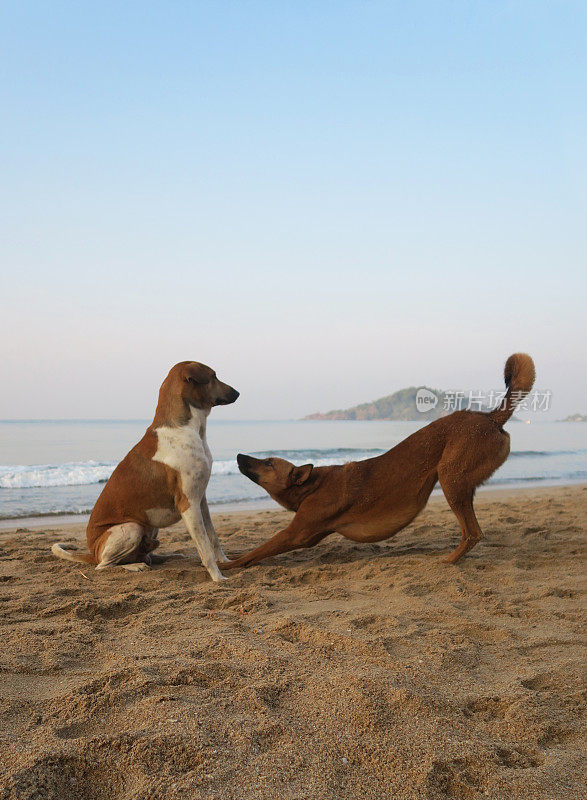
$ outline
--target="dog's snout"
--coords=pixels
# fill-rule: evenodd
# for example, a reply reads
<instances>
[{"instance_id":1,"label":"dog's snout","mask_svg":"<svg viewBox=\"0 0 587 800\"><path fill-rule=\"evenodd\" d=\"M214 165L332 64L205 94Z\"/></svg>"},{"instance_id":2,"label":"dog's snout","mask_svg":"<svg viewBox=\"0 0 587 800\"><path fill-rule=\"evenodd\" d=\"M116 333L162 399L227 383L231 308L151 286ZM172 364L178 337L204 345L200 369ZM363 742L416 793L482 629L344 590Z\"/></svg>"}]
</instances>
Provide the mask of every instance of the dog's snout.
<instances>
[{"instance_id":1,"label":"dog's snout","mask_svg":"<svg viewBox=\"0 0 587 800\"><path fill-rule=\"evenodd\" d=\"M238 467L240 472L247 477L252 480L256 482L257 476L253 468L252 462L255 460L250 456L244 455L246 454L239 453L236 458Z\"/></svg>"},{"instance_id":2,"label":"dog's snout","mask_svg":"<svg viewBox=\"0 0 587 800\"><path fill-rule=\"evenodd\" d=\"M240 395L238 391L229 385L223 384L223 387L221 393L214 403L216 405L226 405L234 403Z\"/></svg>"}]
</instances>

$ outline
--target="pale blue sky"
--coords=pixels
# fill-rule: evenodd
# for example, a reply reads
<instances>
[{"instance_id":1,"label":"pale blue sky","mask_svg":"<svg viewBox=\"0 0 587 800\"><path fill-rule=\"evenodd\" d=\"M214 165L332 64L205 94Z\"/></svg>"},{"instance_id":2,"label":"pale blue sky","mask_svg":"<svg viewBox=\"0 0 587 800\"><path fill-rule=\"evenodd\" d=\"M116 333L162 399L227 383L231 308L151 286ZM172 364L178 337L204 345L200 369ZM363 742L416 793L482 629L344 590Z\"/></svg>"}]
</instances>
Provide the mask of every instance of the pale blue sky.
<instances>
[{"instance_id":1,"label":"pale blue sky","mask_svg":"<svg viewBox=\"0 0 587 800\"><path fill-rule=\"evenodd\" d=\"M539 386L553 390L553 417L587 409L585 330L587 21L584 2L164 2L4 2L0 11L1 95L0 155L1 365L0 417L145 417L152 414L157 389L171 363L188 358L206 361L243 393L237 405L214 413L223 418L285 418L373 399L407 385L500 389L504 357L521 348L535 356Z\"/></svg>"}]
</instances>

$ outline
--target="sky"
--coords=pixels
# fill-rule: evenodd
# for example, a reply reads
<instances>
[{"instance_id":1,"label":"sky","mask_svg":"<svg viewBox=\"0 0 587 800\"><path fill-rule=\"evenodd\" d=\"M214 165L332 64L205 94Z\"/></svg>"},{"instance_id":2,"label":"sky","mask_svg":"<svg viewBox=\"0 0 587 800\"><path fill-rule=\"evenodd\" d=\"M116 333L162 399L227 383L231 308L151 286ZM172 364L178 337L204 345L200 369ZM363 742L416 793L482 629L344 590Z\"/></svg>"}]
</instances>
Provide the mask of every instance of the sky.
<instances>
[{"instance_id":1,"label":"sky","mask_svg":"<svg viewBox=\"0 0 587 800\"><path fill-rule=\"evenodd\" d=\"M213 411L221 419L285 419L368 401L409 385L500 390L504 362L509 353L526 350L535 358L538 388L552 391L551 419L587 410L585 292L587 280L586 5L581 2L405 2L293 0L289 2L34 2L6 0L0 8L0 418L147 418L153 415L158 387L173 363L191 358L208 364L242 393L236 405Z\"/></svg>"}]
</instances>

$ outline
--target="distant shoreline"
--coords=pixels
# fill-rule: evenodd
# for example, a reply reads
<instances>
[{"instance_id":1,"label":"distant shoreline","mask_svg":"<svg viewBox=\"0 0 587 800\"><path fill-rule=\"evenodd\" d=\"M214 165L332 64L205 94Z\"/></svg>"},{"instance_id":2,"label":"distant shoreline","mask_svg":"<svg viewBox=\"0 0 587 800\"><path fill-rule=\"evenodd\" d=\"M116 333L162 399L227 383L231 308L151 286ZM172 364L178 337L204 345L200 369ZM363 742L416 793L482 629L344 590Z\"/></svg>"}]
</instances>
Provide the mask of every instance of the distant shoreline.
<instances>
[{"instance_id":1,"label":"distant shoreline","mask_svg":"<svg viewBox=\"0 0 587 800\"><path fill-rule=\"evenodd\" d=\"M379 418L360 419L342 418L334 418L327 416L328 412L323 415L317 412L303 417L260 419L220 419L212 417L208 419L208 424L217 425L244 424L262 424L323 421L327 422L431 422L425 415L403 419ZM48 418L28 419L13 418L15 419L0 419L0 424L131 424L131 423L148 425L152 422L152 418ZM587 415L571 414L564 418L538 418L532 420L532 424L543 422L549 423L554 422L564 423L571 422L582 422L587 421ZM511 421L523 421L513 419Z\"/></svg>"},{"instance_id":2,"label":"distant shoreline","mask_svg":"<svg viewBox=\"0 0 587 800\"><path fill-rule=\"evenodd\" d=\"M90 513L72 514L50 514L0 519L0 531L16 530L21 528L34 529L67 525L85 525L89 519ZM477 493L491 492L493 497L501 493L510 496L521 492L525 493L532 492L540 493L549 491L555 488L582 487L587 488L587 483L581 479L562 481L550 481L546 480L538 485L536 482L523 481L497 485L486 484L478 488ZM268 497L234 502L210 504L212 514L225 514L246 513L258 511L277 511L282 510L280 506ZM437 483L431 497L431 501L443 496L441 488Z\"/></svg>"}]
</instances>

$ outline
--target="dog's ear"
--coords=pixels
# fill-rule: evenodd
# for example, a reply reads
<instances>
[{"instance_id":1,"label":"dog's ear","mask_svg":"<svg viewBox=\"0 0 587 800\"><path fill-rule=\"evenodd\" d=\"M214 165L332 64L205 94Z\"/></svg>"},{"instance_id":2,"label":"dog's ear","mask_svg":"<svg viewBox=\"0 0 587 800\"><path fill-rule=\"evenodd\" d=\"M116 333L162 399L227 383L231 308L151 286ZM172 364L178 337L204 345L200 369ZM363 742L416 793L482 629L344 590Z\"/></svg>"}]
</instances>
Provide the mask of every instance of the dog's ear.
<instances>
[{"instance_id":1,"label":"dog's ear","mask_svg":"<svg viewBox=\"0 0 587 800\"><path fill-rule=\"evenodd\" d=\"M206 384L210 382L210 369L204 365L196 362L193 362L188 364L184 367L182 376L184 381L194 383L200 385Z\"/></svg>"},{"instance_id":2,"label":"dog's ear","mask_svg":"<svg viewBox=\"0 0 587 800\"><path fill-rule=\"evenodd\" d=\"M296 468L292 472L291 480L293 484L300 486L304 484L309 479L313 469L313 464L307 464Z\"/></svg>"}]
</instances>

